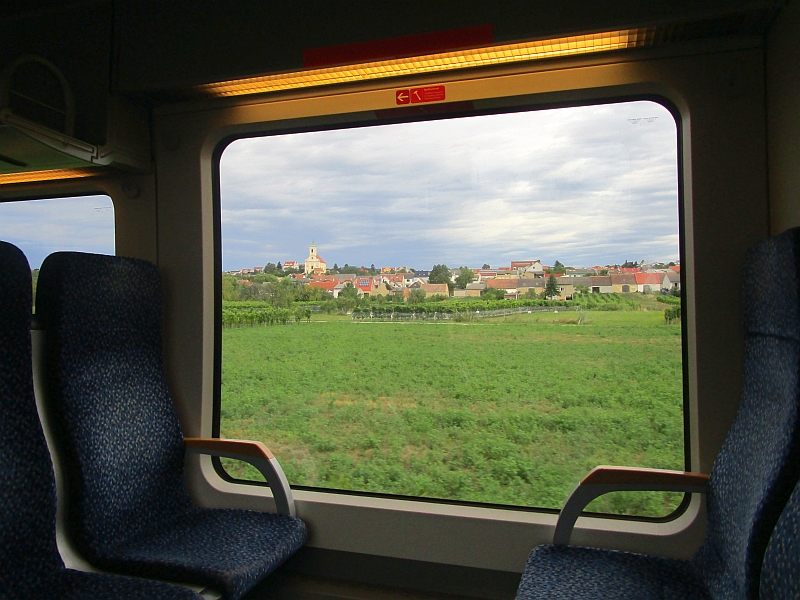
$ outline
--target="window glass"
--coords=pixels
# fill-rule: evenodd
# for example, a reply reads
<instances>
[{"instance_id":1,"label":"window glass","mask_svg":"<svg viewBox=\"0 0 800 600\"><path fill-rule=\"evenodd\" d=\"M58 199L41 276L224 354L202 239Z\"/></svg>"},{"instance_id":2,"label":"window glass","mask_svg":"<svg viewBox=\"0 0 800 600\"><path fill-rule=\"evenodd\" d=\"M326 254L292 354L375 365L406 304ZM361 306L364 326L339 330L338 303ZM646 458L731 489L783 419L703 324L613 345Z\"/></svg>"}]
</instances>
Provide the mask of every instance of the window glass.
<instances>
[{"instance_id":1,"label":"window glass","mask_svg":"<svg viewBox=\"0 0 800 600\"><path fill-rule=\"evenodd\" d=\"M79 251L113 255L115 251L115 232L113 203L108 195L92 195L77 197L0 202L0 239L18 246L25 254L31 266L35 286L39 268L43 260L50 254L57 251Z\"/></svg>"},{"instance_id":2,"label":"window glass","mask_svg":"<svg viewBox=\"0 0 800 600\"><path fill-rule=\"evenodd\" d=\"M264 441L278 457L292 485L448 500L558 509L581 478L598 464L684 469L684 439L677 128L671 113L655 102L639 101L248 138L232 142L221 156L222 340L220 436ZM681 494L614 494L593 502L591 510L656 518L672 513L682 498ZM244 463L222 461L231 476L243 479L259 479Z\"/></svg>"}]
</instances>

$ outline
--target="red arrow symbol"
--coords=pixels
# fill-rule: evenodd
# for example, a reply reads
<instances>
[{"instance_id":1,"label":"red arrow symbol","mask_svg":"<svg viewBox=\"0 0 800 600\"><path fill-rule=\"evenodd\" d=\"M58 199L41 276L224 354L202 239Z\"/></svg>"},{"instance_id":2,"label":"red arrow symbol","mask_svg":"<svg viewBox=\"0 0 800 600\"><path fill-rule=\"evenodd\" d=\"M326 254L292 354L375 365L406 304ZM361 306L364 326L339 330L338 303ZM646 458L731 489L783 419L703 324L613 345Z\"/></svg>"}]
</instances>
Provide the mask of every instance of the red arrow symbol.
<instances>
[{"instance_id":1,"label":"red arrow symbol","mask_svg":"<svg viewBox=\"0 0 800 600\"><path fill-rule=\"evenodd\" d=\"M396 102L398 105L409 104L410 100L409 91L407 90L400 90L396 92Z\"/></svg>"}]
</instances>

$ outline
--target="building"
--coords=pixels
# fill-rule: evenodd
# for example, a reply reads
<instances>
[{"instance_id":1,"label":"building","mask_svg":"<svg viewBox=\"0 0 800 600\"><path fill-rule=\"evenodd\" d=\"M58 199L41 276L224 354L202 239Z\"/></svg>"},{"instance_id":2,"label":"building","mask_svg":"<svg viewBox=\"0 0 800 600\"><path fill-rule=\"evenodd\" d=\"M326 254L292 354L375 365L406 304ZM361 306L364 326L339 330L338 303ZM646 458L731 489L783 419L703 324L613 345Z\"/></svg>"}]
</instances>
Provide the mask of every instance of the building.
<instances>
[{"instance_id":1,"label":"building","mask_svg":"<svg viewBox=\"0 0 800 600\"><path fill-rule=\"evenodd\" d=\"M637 291L644 293L659 293L662 287L664 277L657 273L639 273L635 274L637 286Z\"/></svg>"},{"instance_id":2,"label":"building","mask_svg":"<svg viewBox=\"0 0 800 600\"><path fill-rule=\"evenodd\" d=\"M426 292L426 296L440 295L450 296L449 288L447 284L438 284L422 283L419 288Z\"/></svg>"},{"instance_id":3,"label":"building","mask_svg":"<svg viewBox=\"0 0 800 600\"><path fill-rule=\"evenodd\" d=\"M304 264L306 274L317 273L325 274L327 270L326 263L317 253L317 248L313 241L309 248L309 255Z\"/></svg>"},{"instance_id":4,"label":"building","mask_svg":"<svg viewBox=\"0 0 800 600\"><path fill-rule=\"evenodd\" d=\"M469 283L465 289L455 289L452 295L456 298L475 297L480 297L482 293L486 288L486 283Z\"/></svg>"},{"instance_id":5,"label":"building","mask_svg":"<svg viewBox=\"0 0 800 600\"><path fill-rule=\"evenodd\" d=\"M610 275L611 279L613 293L622 293L637 292L637 281L635 272L625 272L623 273Z\"/></svg>"}]
</instances>

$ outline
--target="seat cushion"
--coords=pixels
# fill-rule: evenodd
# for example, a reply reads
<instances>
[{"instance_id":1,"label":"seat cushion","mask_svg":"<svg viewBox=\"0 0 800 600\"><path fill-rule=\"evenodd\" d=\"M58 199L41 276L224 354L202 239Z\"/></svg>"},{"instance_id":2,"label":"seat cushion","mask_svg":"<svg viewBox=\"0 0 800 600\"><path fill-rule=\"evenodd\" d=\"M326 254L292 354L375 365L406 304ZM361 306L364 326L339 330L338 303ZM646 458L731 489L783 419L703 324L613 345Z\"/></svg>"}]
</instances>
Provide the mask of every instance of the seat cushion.
<instances>
[{"instance_id":1,"label":"seat cushion","mask_svg":"<svg viewBox=\"0 0 800 600\"><path fill-rule=\"evenodd\" d=\"M631 553L580 547L552 546L539 546L532 551L528 559L517 594L517 600L571 600L582 599L649 600L678 600L711 599L688 561L671 560Z\"/></svg>"},{"instance_id":2,"label":"seat cushion","mask_svg":"<svg viewBox=\"0 0 800 600\"><path fill-rule=\"evenodd\" d=\"M83 572L62 568L51 572L45 577L29 581L22 588L5 586L0 595L5 600L104 600L108 599L119 600L202 600L202 597L191 590L175 585L129 577Z\"/></svg>"},{"instance_id":3,"label":"seat cushion","mask_svg":"<svg viewBox=\"0 0 800 600\"><path fill-rule=\"evenodd\" d=\"M240 510L192 508L170 523L148 531L116 547L103 549L94 562L102 568L128 574L209 586L223 593L226 599L236 600L295 553L306 542L307 532L304 522L292 517L268 513Z\"/></svg>"}]
</instances>

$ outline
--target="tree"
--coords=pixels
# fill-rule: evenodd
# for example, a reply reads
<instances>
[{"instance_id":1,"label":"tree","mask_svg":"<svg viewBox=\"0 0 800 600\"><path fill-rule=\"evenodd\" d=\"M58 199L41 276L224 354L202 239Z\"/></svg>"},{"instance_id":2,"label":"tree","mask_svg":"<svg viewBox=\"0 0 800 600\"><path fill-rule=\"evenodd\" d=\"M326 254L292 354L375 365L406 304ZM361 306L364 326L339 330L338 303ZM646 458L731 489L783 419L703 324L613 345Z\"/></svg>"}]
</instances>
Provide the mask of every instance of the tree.
<instances>
[{"instance_id":1,"label":"tree","mask_svg":"<svg viewBox=\"0 0 800 600\"><path fill-rule=\"evenodd\" d=\"M471 268L466 267L462 267L459 274L456 279L455 286L460 289L465 289L474 279L474 274Z\"/></svg>"},{"instance_id":2,"label":"tree","mask_svg":"<svg viewBox=\"0 0 800 600\"><path fill-rule=\"evenodd\" d=\"M491 268L489 264L485 263L484 265L483 263L482 269L489 269Z\"/></svg>"},{"instance_id":3,"label":"tree","mask_svg":"<svg viewBox=\"0 0 800 600\"><path fill-rule=\"evenodd\" d=\"M276 266L277 271L278 270L282 270L283 268L281 262L278 262Z\"/></svg>"},{"instance_id":4,"label":"tree","mask_svg":"<svg viewBox=\"0 0 800 600\"><path fill-rule=\"evenodd\" d=\"M436 284L440 284L444 283L448 285L448 289L452 290L454 284L451 279L451 270L444 264L437 265L434 265L429 274L429 283Z\"/></svg>"},{"instance_id":5,"label":"tree","mask_svg":"<svg viewBox=\"0 0 800 600\"><path fill-rule=\"evenodd\" d=\"M334 263L332 270L334 271L338 271L339 268L337 263Z\"/></svg>"},{"instance_id":6,"label":"tree","mask_svg":"<svg viewBox=\"0 0 800 600\"><path fill-rule=\"evenodd\" d=\"M559 289L557 281L554 275L552 273L548 279L545 289L545 296L549 299L554 299L558 297L559 293Z\"/></svg>"},{"instance_id":7,"label":"tree","mask_svg":"<svg viewBox=\"0 0 800 600\"><path fill-rule=\"evenodd\" d=\"M264 284L264 293L269 299L270 304L275 308L290 308L295 296L295 286L289 277L276 282L272 282Z\"/></svg>"},{"instance_id":8,"label":"tree","mask_svg":"<svg viewBox=\"0 0 800 600\"><path fill-rule=\"evenodd\" d=\"M503 300L505 296L505 290L501 289L493 288L487 288L483 293L481 297L487 300Z\"/></svg>"},{"instance_id":9,"label":"tree","mask_svg":"<svg viewBox=\"0 0 800 600\"><path fill-rule=\"evenodd\" d=\"M270 274L274 273L274 272L277 268L275 264L276 263L268 262L264 268L264 272Z\"/></svg>"},{"instance_id":10,"label":"tree","mask_svg":"<svg viewBox=\"0 0 800 600\"><path fill-rule=\"evenodd\" d=\"M640 265L636 263L631 261L626 260L624 264L623 262L622 268L638 268Z\"/></svg>"},{"instance_id":11,"label":"tree","mask_svg":"<svg viewBox=\"0 0 800 600\"><path fill-rule=\"evenodd\" d=\"M339 296L340 298L357 299L358 297L358 291L351 282L347 282L342 290L340 291Z\"/></svg>"},{"instance_id":12,"label":"tree","mask_svg":"<svg viewBox=\"0 0 800 600\"><path fill-rule=\"evenodd\" d=\"M419 288L409 290L408 303L418 303L424 300L426 293L425 291Z\"/></svg>"},{"instance_id":13,"label":"tree","mask_svg":"<svg viewBox=\"0 0 800 600\"><path fill-rule=\"evenodd\" d=\"M235 277L227 273L223 273L222 280L222 298L226 301L231 301L240 300L240 290L242 286Z\"/></svg>"},{"instance_id":14,"label":"tree","mask_svg":"<svg viewBox=\"0 0 800 600\"><path fill-rule=\"evenodd\" d=\"M554 267L548 271L551 274L555 273L556 274L562 274L566 273L566 269L565 267L560 261L556 260L555 263Z\"/></svg>"}]
</instances>

